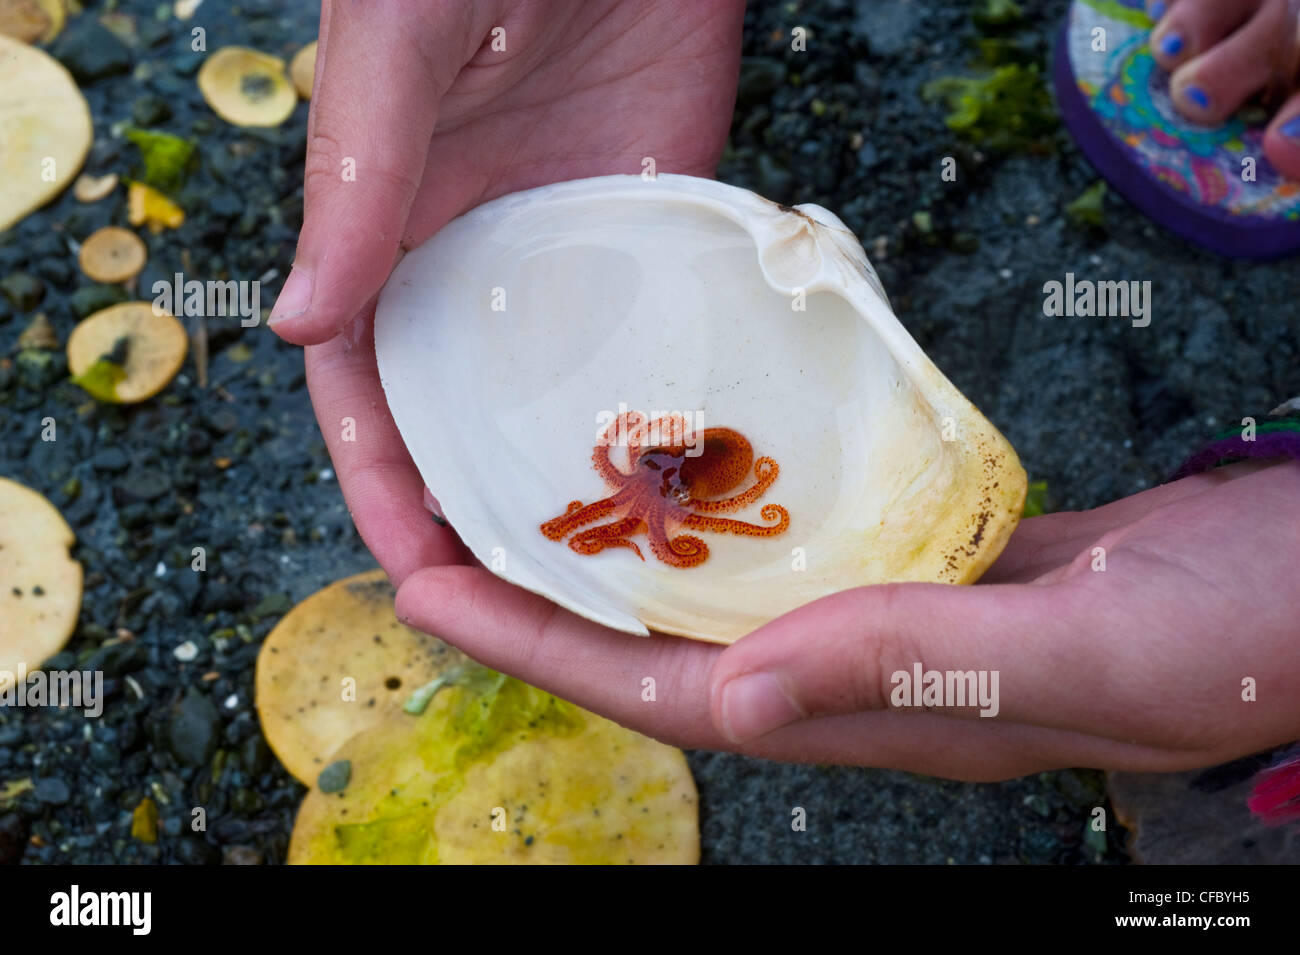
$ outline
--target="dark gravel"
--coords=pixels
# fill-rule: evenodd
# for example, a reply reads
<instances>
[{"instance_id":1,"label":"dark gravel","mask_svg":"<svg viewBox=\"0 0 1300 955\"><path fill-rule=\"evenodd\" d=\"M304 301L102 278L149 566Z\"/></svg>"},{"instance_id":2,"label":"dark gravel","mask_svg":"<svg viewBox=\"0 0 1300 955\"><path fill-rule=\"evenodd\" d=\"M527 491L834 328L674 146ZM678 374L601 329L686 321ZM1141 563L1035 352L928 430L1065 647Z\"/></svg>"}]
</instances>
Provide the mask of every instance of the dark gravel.
<instances>
[{"instance_id":1,"label":"dark gravel","mask_svg":"<svg viewBox=\"0 0 1300 955\"><path fill-rule=\"evenodd\" d=\"M108 700L101 720L51 709L0 711L0 785L30 777L33 787L0 803L0 862L281 863L302 791L266 750L252 705L253 666L261 639L292 603L337 578L373 565L350 523L311 412L299 351L228 319L209 319L210 386L198 388L192 360L164 394L133 409L98 405L69 382L63 352L13 351L19 334L43 311L63 342L78 318L125 296L84 279L66 245L105 224L126 224L121 198L83 206L67 194L0 237L0 428L0 473L45 492L73 525L87 578L80 622L70 645L50 666L102 668ZM952 379L1007 433L1034 479L1047 479L1056 508L1089 507L1158 483L1206 431L1300 391L1295 266L1231 263L1186 247L1111 197L1102 229L1076 227L1062 212L1096 177L1064 136L1031 153L989 154L957 140L919 90L931 78L965 71L977 36L966 4L824 0L750 5L739 108L720 176L784 202L818 202L840 213L867 245L903 322ZM199 139L199 165L177 197L190 216L180 230L146 238L151 260L137 288L178 271L205 278L263 279L267 310L288 268L300 219L306 106L278 130L235 130L211 115L196 92L189 28L204 25L209 51L236 42L288 57L314 34L315 5L242 0L238 12L209 2L191 24L155 18L155 3L125 0L136 34L124 41L96 25L94 6L60 37L54 51L76 68L95 116L96 138L87 169L136 173L136 148L110 131L123 120ZM1121 829L1100 842L1084 839L1089 809L1104 798L1096 772L1058 772L995 785L957 784L903 773L771 764L729 755L694 753L706 862L1124 862ZM1110 319L1045 319L1041 285L1067 273L1154 282L1156 310L1149 329ZM1066 3L1025 0L1027 20L1016 39L1027 56L1042 59ZM147 797L158 806L157 842L132 836L132 812ZM959 183L942 182L939 162L949 154L960 161ZM790 51L790 28L809 28L808 53ZM58 420L58 441L39 439L44 416ZM192 831L192 807L205 807L207 832ZM205 548L207 572L191 573L194 547ZM794 809L806 810L806 832L791 831ZM173 651L189 640L198 652L184 663Z\"/></svg>"}]
</instances>

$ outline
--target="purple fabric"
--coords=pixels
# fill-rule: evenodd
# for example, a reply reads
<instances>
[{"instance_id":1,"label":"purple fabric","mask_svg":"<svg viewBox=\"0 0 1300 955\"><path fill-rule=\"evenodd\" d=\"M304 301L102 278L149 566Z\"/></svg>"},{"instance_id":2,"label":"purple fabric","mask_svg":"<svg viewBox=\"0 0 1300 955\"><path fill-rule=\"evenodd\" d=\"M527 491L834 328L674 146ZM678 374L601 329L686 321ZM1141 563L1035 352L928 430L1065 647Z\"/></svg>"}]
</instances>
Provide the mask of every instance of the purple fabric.
<instances>
[{"instance_id":1,"label":"purple fabric","mask_svg":"<svg viewBox=\"0 0 1300 955\"><path fill-rule=\"evenodd\" d=\"M1170 480L1176 480L1211 469L1220 461L1228 460L1261 459L1290 457L1300 461L1300 430L1257 433L1254 441L1246 441L1240 436L1215 440L1186 460Z\"/></svg>"}]
</instances>

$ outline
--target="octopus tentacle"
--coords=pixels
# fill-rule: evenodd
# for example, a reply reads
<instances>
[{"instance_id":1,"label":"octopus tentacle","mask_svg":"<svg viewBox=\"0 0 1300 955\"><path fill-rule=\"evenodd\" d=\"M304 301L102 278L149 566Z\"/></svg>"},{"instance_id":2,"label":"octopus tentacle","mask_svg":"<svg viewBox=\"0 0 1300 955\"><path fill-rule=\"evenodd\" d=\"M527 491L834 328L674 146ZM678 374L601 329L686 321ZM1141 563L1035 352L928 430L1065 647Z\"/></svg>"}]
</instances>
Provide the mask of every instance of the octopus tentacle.
<instances>
[{"instance_id":1,"label":"octopus tentacle","mask_svg":"<svg viewBox=\"0 0 1300 955\"><path fill-rule=\"evenodd\" d=\"M674 567L687 568L698 566L707 559L709 552L708 546L701 538L691 535L679 535L670 539L665 524L664 508L657 508L653 514L646 517L649 538L652 551L659 560Z\"/></svg>"},{"instance_id":2,"label":"octopus tentacle","mask_svg":"<svg viewBox=\"0 0 1300 955\"><path fill-rule=\"evenodd\" d=\"M690 509L699 513L725 513L741 509L758 500L771 486L779 475L779 467L772 457L762 457L755 460L754 471L757 483L747 490L730 498L714 500L692 500L689 504Z\"/></svg>"},{"instance_id":3,"label":"octopus tentacle","mask_svg":"<svg viewBox=\"0 0 1300 955\"><path fill-rule=\"evenodd\" d=\"M585 506L579 501L571 501L564 514L540 525L540 529L544 536L553 541L561 540L575 529L594 522L612 514L627 500L628 495L626 489L613 495Z\"/></svg>"},{"instance_id":4,"label":"octopus tentacle","mask_svg":"<svg viewBox=\"0 0 1300 955\"><path fill-rule=\"evenodd\" d=\"M763 520L778 522L770 526L757 525L742 521L724 518L711 517L698 514L690 514L684 517L681 525L687 528L717 532L725 532L747 536L776 536L788 529L790 520L788 511L780 505L768 504L763 507L760 513Z\"/></svg>"},{"instance_id":5,"label":"octopus tentacle","mask_svg":"<svg viewBox=\"0 0 1300 955\"><path fill-rule=\"evenodd\" d=\"M610 460L610 448L622 441L626 443L629 451L629 460L634 462L640 447L638 430L644 423L646 418L638 412L627 412L619 416L604 429L596 446L593 450L592 461L596 470L611 487L622 487L631 475L622 471Z\"/></svg>"},{"instance_id":6,"label":"octopus tentacle","mask_svg":"<svg viewBox=\"0 0 1300 955\"><path fill-rule=\"evenodd\" d=\"M592 528L574 535L569 542L569 547L577 553L585 555L593 555L609 547L621 547L631 549L644 562L645 558L637 544L625 538L638 532L642 524L641 518L629 517L622 520Z\"/></svg>"}]
</instances>

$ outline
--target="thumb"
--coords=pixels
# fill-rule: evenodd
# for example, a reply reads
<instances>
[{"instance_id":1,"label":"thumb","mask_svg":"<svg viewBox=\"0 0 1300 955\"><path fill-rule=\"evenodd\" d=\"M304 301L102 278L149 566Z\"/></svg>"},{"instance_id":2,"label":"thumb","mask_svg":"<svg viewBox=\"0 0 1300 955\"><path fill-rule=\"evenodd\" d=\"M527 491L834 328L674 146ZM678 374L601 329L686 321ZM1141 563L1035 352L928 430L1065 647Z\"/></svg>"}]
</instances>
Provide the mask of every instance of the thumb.
<instances>
[{"instance_id":1,"label":"thumb","mask_svg":"<svg viewBox=\"0 0 1300 955\"><path fill-rule=\"evenodd\" d=\"M315 91L312 99L304 180L304 219L293 268L276 301L268 324L283 338L299 345L318 344L334 337L376 295L396 261L413 199L422 182L440 100L480 44L475 21L482 19L467 0L427 5L405 4L375 5L329 0L323 5Z\"/></svg>"},{"instance_id":2,"label":"thumb","mask_svg":"<svg viewBox=\"0 0 1300 955\"><path fill-rule=\"evenodd\" d=\"M945 716L979 718L981 713L1017 722L1068 721L1072 708L1061 686L1078 684L1084 661L1078 639L1070 639L1066 595L1053 585L986 585L976 587L911 583L864 587L831 595L783 616L727 648L714 665L710 681L711 715L716 728L734 743L744 743L802 719L867 711L900 710L926 712L935 698L922 699L915 674L951 674L955 699L939 698Z\"/></svg>"}]
</instances>

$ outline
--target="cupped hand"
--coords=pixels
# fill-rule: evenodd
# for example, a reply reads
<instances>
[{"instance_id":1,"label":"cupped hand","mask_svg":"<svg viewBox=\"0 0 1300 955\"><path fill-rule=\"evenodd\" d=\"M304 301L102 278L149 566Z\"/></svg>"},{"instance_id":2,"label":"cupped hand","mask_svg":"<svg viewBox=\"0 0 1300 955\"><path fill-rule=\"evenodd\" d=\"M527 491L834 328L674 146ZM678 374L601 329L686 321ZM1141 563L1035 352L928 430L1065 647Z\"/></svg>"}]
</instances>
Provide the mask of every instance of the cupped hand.
<instances>
[{"instance_id":1,"label":"cupped hand","mask_svg":"<svg viewBox=\"0 0 1300 955\"><path fill-rule=\"evenodd\" d=\"M399 616L416 627L439 634L475 658L639 731L682 747L733 750L773 759L896 768L967 780L993 780L1071 765L1164 772L1211 765L1300 738L1300 589L1294 585L1300 561L1300 463L1236 465L1161 486L1091 511L1048 515L1024 521L984 581L972 587L925 584L880 585L842 592L793 611L726 648L665 636L640 638L602 628L473 566L429 567L409 576L396 595ZM979 709L899 708L890 704L895 672L911 673L918 662L923 670L998 671L998 715L979 716Z\"/></svg>"},{"instance_id":2,"label":"cupped hand","mask_svg":"<svg viewBox=\"0 0 1300 955\"><path fill-rule=\"evenodd\" d=\"M365 542L396 583L418 568L445 563L461 555L452 534L433 528L422 505L423 486L387 410L375 363L372 332L374 299L404 250L424 241L455 216L500 195L557 181L597 175L644 172L643 159L653 158L656 172L712 176L729 128L738 74L744 0L547 0L449 0L376 4L324 0L308 131L303 224L293 269L270 316L272 328L289 342L306 345L308 388L348 506Z\"/></svg>"}]
</instances>

